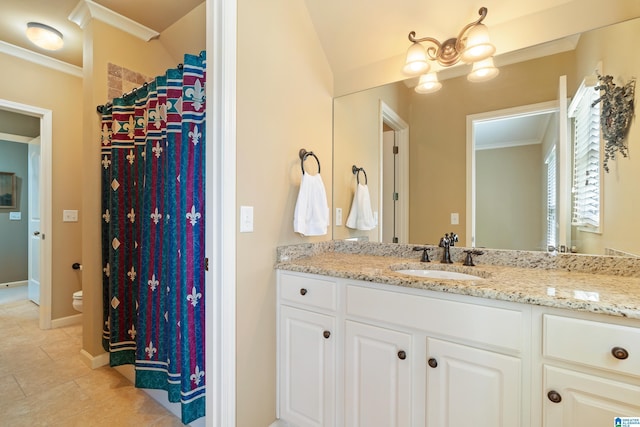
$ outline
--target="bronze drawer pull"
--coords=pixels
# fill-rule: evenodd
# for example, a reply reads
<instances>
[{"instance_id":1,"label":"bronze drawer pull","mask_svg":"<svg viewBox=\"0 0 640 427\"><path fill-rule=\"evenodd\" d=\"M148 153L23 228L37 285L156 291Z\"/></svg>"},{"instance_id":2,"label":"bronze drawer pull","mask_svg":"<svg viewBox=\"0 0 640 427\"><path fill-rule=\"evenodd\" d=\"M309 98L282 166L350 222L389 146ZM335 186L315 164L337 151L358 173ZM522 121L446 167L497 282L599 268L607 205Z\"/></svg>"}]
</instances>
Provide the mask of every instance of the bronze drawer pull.
<instances>
[{"instance_id":1,"label":"bronze drawer pull","mask_svg":"<svg viewBox=\"0 0 640 427\"><path fill-rule=\"evenodd\" d=\"M307 294L307 289L303 288L300 289L300 294L303 296Z\"/></svg>"}]
</instances>

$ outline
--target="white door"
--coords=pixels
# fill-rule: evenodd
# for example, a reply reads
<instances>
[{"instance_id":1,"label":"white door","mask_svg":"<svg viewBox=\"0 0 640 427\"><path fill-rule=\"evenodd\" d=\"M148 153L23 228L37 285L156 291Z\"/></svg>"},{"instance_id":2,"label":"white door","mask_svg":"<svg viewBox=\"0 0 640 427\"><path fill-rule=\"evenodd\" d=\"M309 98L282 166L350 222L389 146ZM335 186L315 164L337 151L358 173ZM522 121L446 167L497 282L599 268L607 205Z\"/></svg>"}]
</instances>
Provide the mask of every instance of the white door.
<instances>
[{"instance_id":1,"label":"white door","mask_svg":"<svg viewBox=\"0 0 640 427\"><path fill-rule=\"evenodd\" d=\"M404 427L411 426L412 396L412 338L409 334L347 320L346 324L345 359L345 426L354 427Z\"/></svg>"},{"instance_id":2,"label":"white door","mask_svg":"<svg viewBox=\"0 0 640 427\"><path fill-rule=\"evenodd\" d=\"M40 251L41 247L40 218L40 138L38 137L29 143L28 153L29 159L28 168L29 180L28 184L29 190L29 206L28 215L29 219L28 270L28 298L37 304L40 304Z\"/></svg>"},{"instance_id":3,"label":"white door","mask_svg":"<svg viewBox=\"0 0 640 427\"><path fill-rule=\"evenodd\" d=\"M429 368L427 372L427 427L450 427L463 426L486 427L512 427L521 425L521 401L520 360L516 358L435 339L427 338L427 355Z\"/></svg>"},{"instance_id":4,"label":"white door","mask_svg":"<svg viewBox=\"0 0 640 427\"><path fill-rule=\"evenodd\" d=\"M616 417L636 417L640 415L640 386L624 383L578 372L549 366L544 366L544 401L543 405L544 419L544 427L590 427L626 425L613 423Z\"/></svg>"},{"instance_id":5,"label":"white door","mask_svg":"<svg viewBox=\"0 0 640 427\"><path fill-rule=\"evenodd\" d=\"M280 418L293 425L303 427L330 427L335 425L335 400L336 396L335 379L335 321L333 317L282 305L280 313L280 362L279 366L280 386Z\"/></svg>"}]
</instances>

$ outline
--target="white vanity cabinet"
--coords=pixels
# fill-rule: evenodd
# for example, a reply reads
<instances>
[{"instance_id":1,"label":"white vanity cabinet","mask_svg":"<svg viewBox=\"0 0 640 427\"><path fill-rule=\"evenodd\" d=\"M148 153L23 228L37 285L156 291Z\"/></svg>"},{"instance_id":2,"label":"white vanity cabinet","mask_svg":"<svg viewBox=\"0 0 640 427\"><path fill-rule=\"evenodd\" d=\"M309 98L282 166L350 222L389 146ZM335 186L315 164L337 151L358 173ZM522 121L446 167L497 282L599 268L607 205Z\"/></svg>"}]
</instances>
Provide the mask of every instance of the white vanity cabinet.
<instances>
[{"instance_id":1,"label":"white vanity cabinet","mask_svg":"<svg viewBox=\"0 0 640 427\"><path fill-rule=\"evenodd\" d=\"M440 292L278 270L278 415L291 426L380 427L451 427L465 425L492 427L589 427L614 426L614 417L640 417L640 320L617 316L448 293L446 287Z\"/></svg>"},{"instance_id":2,"label":"white vanity cabinet","mask_svg":"<svg viewBox=\"0 0 640 427\"><path fill-rule=\"evenodd\" d=\"M383 427L442 427L462 425L528 427L528 400L521 390L530 385L529 372L521 367L529 365L530 341L525 333L530 327L529 306L385 285L279 271L279 417L292 426ZM336 301L335 310L327 308L330 304L305 303L299 289L307 289L306 297L311 295L311 283L328 286L326 301ZM335 322L330 342L316 339L323 328L331 329L331 321ZM319 398L332 384L334 388L334 400ZM335 366L325 362L332 350L335 357ZM295 362L298 357L305 357L309 362ZM334 378L326 379L330 371Z\"/></svg>"},{"instance_id":3,"label":"white vanity cabinet","mask_svg":"<svg viewBox=\"0 0 640 427\"><path fill-rule=\"evenodd\" d=\"M613 323L599 321L600 317L559 312L540 314L542 328L543 426L550 427L614 426L614 417L640 417L640 322L620 319Z\"/></svg>"},{"instance_id":4,"label":"white vanity cabinet","mask_svg":"<svg viewBox=\"0 0 640 427\"><path fill-rule=\"evenodd\" d=\"M336 334L336 282L329 279L288 274L279 274L278 292L279 296L278 319L278 395L278 417L291 423L291 425L316 427L336 425Z\"/></svg>"}]
</instances>

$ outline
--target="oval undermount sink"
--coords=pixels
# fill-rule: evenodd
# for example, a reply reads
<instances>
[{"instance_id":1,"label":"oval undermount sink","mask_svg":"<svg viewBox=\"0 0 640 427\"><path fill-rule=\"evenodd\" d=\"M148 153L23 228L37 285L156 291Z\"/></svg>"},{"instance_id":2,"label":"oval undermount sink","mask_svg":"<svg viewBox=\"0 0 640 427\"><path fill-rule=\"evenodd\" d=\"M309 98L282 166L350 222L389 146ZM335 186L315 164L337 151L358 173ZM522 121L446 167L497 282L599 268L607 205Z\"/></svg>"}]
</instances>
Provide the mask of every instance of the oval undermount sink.
<instances>
[{"instance_id":1,"label":"oval undermount sink","mask_svg":"<svg viewBox=\"0 0 640 427\"><path fill-rule=\"evenodd\" d=\"M442 270L413 269L412 269L404 269L395 271L398 273L409 275L417 277L437 279L464 280L480 280L484 278L477 276L458 272Z\"/></svg>"}]
</instances>

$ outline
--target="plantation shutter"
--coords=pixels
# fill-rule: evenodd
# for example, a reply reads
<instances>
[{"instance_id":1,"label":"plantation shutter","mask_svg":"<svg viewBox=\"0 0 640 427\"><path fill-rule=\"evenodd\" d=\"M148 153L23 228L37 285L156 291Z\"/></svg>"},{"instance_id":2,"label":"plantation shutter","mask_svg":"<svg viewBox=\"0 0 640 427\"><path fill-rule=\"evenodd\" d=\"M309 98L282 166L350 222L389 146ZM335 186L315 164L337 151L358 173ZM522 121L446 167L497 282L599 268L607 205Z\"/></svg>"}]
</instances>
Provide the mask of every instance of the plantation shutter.
<instances>
[{"instance_id":1,"label":"plantation shutter","mask_svg":"<svg viewBox=\"0 0 640 427\"><path fill-rule=\"evenodd\" d=\"M556 177L557 165L556 151L554 147L548 156L545 163L547 168L546 180L547 188L547 216L546 239L546 243L547 247L551 246L556 248L557 244L557 181Z\"/></svg>"},{"instance_id":2,"label":"plantation shutter","mask_svg":"<svg viewBox=\"0 0 640 427\"><path fill-rule=\"evenodd\" d=\"M573 159L574 163L572 197L573 206L572 213L572 225L598 229L600 224L600 126L599 122L600 110L600 104L592 105L599 95L593 87L586 87L583 82L576 97L571 105L569 116L573 118L574 130Z\"/></svg>"}]
</instances>

